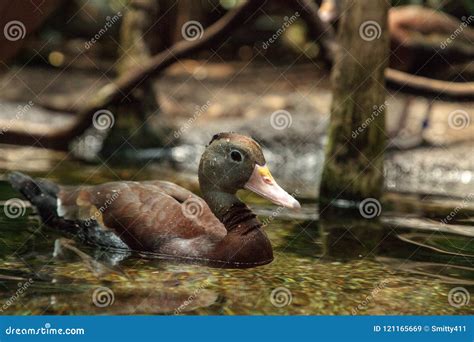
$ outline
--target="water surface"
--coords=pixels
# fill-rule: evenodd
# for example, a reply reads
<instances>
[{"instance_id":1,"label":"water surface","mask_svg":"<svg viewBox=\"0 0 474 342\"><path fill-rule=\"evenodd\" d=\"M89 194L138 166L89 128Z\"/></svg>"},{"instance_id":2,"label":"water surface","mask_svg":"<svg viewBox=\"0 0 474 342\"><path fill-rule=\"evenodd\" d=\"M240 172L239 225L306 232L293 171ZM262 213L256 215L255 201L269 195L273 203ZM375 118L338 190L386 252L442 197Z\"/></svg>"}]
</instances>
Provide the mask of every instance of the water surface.
<instances>
[{"instance_id":1,"label":"water surface","mask_svg":"<svg viewBox=\"0 0 474 342\"><path fill-rule=\"evenodd\" d=\"M137 255L112 254L74 241L70 237L42 225L33 209L28 207L17 218L8 217L0 206L0 304L4 314L231 314L249 315L260 314L279 315L302 314L474 314L473 303L467 303L466 293L474 293L474 217L471 204L461 199L395 194L387 194L381 217L367 220L348 219L343 216L329 218L319 214L315 199L302 198L303 210L296 214L275 207L247 193L242 193L242 197L259 215L274 247L275 259L271 264L251 269L220 269ZM54 170L34 174L69 184L91 184L120 179L166 179L175 181L195 191L194 178L153 167L120 168L98 167L67 161ZM0 201L21 197L4 180L0 185ZM456 218L444 224L441 220L456 208Z\"/></svg>"}]
</instances>

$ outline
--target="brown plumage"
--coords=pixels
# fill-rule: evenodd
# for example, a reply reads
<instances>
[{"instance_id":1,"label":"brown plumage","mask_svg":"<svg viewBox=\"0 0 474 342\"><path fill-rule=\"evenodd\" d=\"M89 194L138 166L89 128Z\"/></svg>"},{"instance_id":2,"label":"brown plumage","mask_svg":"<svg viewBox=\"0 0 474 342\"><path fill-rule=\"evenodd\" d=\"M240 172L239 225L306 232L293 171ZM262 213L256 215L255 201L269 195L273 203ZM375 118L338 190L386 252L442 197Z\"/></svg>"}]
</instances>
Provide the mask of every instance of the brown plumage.
<instances>
[{"instance_id":1,"label":"brown plumage","mask_svg":"<svg viewBox=\"0 0 474 342\"><path fill-rule=\"evenodd\" d=\"M183 239L187 240L203 237L210 243L218 241L226 235L226 229L210 210L208 205L200 198L191 192L175 184L163 181L130 182L122 181L107 183L95 186L71 187L61 187L58 196L61 205L58 209L64 218L74 220L89 220L93 218L107 228L112 229L131 249L146 251L154 251L158 250L163 253L174 254L181 253L174 239ZM196 215L186 215L186 207L183 203L196 204ZM203 239L197 249L188 249L189 255L204 250L207 241Z\"/></svg>"},{"instance_id":2,"label":"brown plumage","mask_svg":"<svg viewBox=\"0 0 474 342\"><path fill-rule=\"evenodd\" d=\"M199 169L199 180L203 198L175 184L164 181L147 181L141 182L121 181L92 186L58 186L47 181L35 180L18 172L10 175L10 182L35 205L47 225L63 228L86 238L88 242L116 246L122 244L133 250L151 252L170 257L221 265L229 267L249 267L261 265L271 262L273 258L271 245L258 220L249 208L236 197L236 190L247 188L281 205L298 208L298 202L277 185L265 165L265 160L260 146L253 139L233 133L222 133L213 137L202 157Z\"/></svg>"}]
</instances>

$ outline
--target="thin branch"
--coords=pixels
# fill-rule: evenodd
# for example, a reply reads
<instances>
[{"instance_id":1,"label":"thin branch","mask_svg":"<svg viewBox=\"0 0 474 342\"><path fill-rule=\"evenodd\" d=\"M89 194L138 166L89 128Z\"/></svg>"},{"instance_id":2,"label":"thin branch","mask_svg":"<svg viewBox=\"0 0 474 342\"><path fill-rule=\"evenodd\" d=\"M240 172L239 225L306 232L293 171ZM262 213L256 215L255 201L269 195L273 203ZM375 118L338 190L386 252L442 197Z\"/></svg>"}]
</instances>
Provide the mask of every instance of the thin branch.
<instances>
[{"instance_id":1,"label":"thin branch","mask_svg":"<svg viewBox=\"0 0 474 342\"><path fill-rule=\"evenodd\" d=\"M456 99L470 100L474 99L474 82L452 82L427 78L411 74L391 68L386 68L385 75L385 79L390 85L395 86L399 89L411 90L419 93L445 97ZM320 43L324 58L330 65L334 60L335 51L338 49L338 43L332 26L328 23L321 20L318 11L318 7L313 0L291 0L292 7L302 12L302 16L310 28L310 32L314 39L320 41Z\"/></svg>"},{"instance_id":2,"label":"thin branch","mask_svg":"<svg viewBox=\"0 0 474 342\"><path fill-rule=\"evenodd\" d=\"M234 30L245 21L267 1L265 0L249 0L239 7L229 12L204 31L200 39L192 41L180 41L168 49L152 57L149 61L139 68L133 69L117 79L114 83L107 84L99 90L96 96L78 110L77 119L72 125L59 130L53 129L40 133L10 130L0 135L0 143L10 143L20 145L37 145L48 148L66 150L71 139L82 134L91 124L94 113L99 110L120 102L123 97L145 81L159 74L178 60L223 40ZM474 82L458 83L431 79L388 68L385 72L385 77L388 82L397 86L419 92L440 95L445 95L452 98L474 99ZM292 0L290 4L295 10L300 11L303 18L307 23L314 38L320 42L323 56L328 63L332 64L338 45L333 28L327 23L321 20L318 13L318 7L313 0Z\"/></svg>"},{"instance_id":3,"label":"thin branch","mask_svg":"<svg viewBox=\"0 0 474 342\"><path fill-rule=\"evenodd\" d=\"M230 11L204 31L200 39L189 41L184 40L177 43L168 49L154 56L142 66L131 70L112 83L106 85L99 90L96 96L89 101L78 113L76 122L72 125L59 130L54 129L40 134L29 134L23 131L22 132L10 130L0 135L0 143L8 143L24 145L38 145L42 147L63 150L67 150L70 139L82 134L91 125L94 112L120 102L123 97L145 81L159 74L176 61L223 40L228 37L229 33L244 23L264 4L267 0L250 0Z\"/></svg>"},{"instance_id":4,"label":"thin branch","mask_svg":"<svg viewBox=\"0 0 474 342\"><path fill-rule=\"evenodd\" d=\"M385 69L385 77L387 82L397 86L400 89L407 89L415 92L428 93L434 95L439 95L447 97L469 100L474 99L474 82L451 82L424 77L411 74L390 68Z\"/></svg>"}]
</instances>

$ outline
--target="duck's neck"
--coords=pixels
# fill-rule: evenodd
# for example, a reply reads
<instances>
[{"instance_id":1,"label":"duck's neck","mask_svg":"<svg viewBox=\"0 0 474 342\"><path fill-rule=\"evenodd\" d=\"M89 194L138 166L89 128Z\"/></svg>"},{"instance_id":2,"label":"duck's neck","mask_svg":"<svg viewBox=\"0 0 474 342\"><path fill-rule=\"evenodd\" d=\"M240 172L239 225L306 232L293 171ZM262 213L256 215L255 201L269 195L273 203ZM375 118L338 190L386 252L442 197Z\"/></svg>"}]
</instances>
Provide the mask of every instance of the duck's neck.
<instances>
[{"instance_id":1,"label":"duck's neck","mask_svg":"<svg viewBox=\"0 0 474 342\"><path fill-rule=\"evenodd\" d=\"M261 224L256 217L256 216L244 203L239 200L235 194L225 192L218 190L208 190L203 192L203 197L216 217L223 223L228 232L236 232L244 234L251 230L260 228Z\"/></svg>"},{"instance_id":2,"label":"duck's neck","mask_svg":"<svg viewBox=\"0 0 474 342\"><path fill-rule=\"evenodd\" d=\"M269 263L273 260L273 254L271 245L265 232L261 229L261 224L258 220L253 212L233 194L217 191L203 191L203 196L212 211L216 216L224 225L228 233L214 248L207 257L220 263L225 263L227 267L252 267Z\"/></svg>"}]
</instances>

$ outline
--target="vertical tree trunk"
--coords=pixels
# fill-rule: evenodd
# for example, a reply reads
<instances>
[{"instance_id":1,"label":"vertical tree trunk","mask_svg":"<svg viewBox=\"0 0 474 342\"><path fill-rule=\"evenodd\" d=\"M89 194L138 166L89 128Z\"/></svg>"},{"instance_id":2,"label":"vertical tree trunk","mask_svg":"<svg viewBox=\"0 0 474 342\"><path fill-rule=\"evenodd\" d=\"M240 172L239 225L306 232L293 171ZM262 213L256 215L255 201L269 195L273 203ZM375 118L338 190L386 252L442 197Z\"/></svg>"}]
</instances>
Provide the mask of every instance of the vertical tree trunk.
<instances>
[{"instance_id":1,"label":"vertical tree trunk","mask_svg":"<svg viewBox=\"0 0 474 342\"><path fill-rule=\"evenodd\" d=\"M389 35L387 29L387 15L390 4L388 0L345 0L338 35L339 46L332 72L333 96L328 141L320 191L320 201L323 206L338 199L358 201L369 197L379 198L383 189L383 154L386 145L385 122L385 98L384 73L388 60Z\"/></svg>"}]
</instances>

